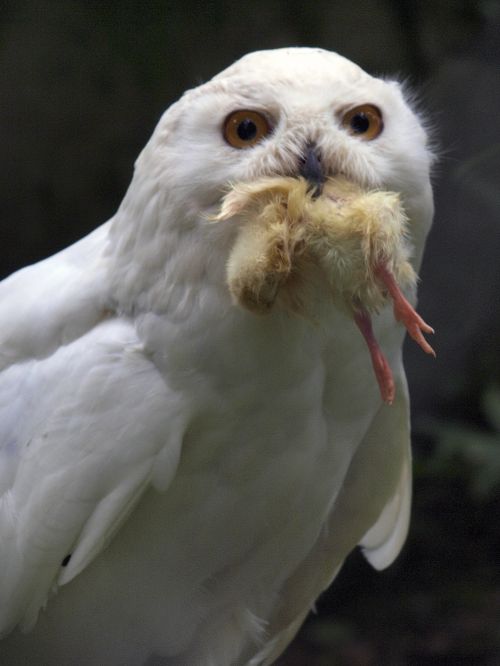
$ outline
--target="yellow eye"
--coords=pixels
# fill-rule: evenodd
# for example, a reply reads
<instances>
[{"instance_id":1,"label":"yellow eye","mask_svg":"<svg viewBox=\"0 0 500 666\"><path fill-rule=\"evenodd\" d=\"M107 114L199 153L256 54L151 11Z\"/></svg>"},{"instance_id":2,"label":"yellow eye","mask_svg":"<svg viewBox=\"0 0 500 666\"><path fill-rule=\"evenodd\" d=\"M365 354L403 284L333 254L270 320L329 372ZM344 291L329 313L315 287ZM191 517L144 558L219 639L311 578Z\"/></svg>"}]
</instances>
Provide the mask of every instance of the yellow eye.
<instances>
[{"instance_id":1,"label":"yellow eye","mask_svg":"<svg viewBox=\"0 0 500 666\"><path fill-rule=\"evenodd\" d=\"M342 122L343 127L352 135L364 140L372 140L379 136L382 131L384 126L381 112L375 105L365 104L356 107L348 111L343 115Z\"/></svg>"},{"instance_id":2,"label":"yellow eye","mask_svg":"<svg viewBox=\"0 0 500 666\"><path fill-rule=\"evenodd\" d=\"M229 114L224 123L223 134L226 141L232 146L239 149L248 148L254 145L267 135L272 130L265 116L258 112L250 110L238 110Z\"/></svg>"}]
</instances>

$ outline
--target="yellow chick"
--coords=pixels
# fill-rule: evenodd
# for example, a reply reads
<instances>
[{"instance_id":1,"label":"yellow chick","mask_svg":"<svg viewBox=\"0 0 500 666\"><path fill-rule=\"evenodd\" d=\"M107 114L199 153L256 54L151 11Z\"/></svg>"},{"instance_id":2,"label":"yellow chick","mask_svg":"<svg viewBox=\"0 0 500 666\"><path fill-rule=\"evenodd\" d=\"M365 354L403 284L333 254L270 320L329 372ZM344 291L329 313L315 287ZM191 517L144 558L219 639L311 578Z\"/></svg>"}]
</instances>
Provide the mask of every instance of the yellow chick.
<instances>
[{"instance_id":1,"label":"yellow chick","mask_svg":"<svg viewBox=\"0 0 500 666\"><path fill-rule=\"evenodd\" d=\"M409 333L427 353L435 354L421 332L432 333L433 329L423 321L404 296L401 289L415 284L417 276L409 260L410 248L407 239L407 219L398 194L380 190L368 191L342 177L331 178L326 181L319 196L306 180L287 177L268 177L249 184L236 184L226 196L215 220L226 220L235 216L243 221L227 262L227 282L235 302L254 313L263 314L271 310L279 297L284 306L294 311L307 313L302 287L307 281L308 270L313 266L320 268L336 305L352 315L367 343L383 400L391 404L394 398L394 384L389 366L375 339L369 314L378 312L391 297L396 319L405 325Z\"/></svg>"}]
</instances>

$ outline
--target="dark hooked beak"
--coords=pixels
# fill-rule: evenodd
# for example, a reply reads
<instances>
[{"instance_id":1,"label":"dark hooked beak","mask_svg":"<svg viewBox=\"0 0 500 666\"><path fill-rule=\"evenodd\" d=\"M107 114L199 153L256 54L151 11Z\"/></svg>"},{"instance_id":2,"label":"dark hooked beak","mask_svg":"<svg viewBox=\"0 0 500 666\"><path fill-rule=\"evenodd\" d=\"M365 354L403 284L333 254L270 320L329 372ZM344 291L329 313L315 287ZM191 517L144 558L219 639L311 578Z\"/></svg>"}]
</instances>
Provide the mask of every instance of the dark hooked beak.
<instances>
[{"instance_id":1,"label":"dark hooked beak","mask_svg":"<svg viewBox=\"0 0 500 666\"><path fill-rule=\"evenodd\" d=\"M308 181L311 187L313 197L315 198L321 195L323 186L326 179L321 163L321 160L317 146L313 143L308 143L305 147L305 149L299 163L299 174Z\"/></svg>"}]
</instances>

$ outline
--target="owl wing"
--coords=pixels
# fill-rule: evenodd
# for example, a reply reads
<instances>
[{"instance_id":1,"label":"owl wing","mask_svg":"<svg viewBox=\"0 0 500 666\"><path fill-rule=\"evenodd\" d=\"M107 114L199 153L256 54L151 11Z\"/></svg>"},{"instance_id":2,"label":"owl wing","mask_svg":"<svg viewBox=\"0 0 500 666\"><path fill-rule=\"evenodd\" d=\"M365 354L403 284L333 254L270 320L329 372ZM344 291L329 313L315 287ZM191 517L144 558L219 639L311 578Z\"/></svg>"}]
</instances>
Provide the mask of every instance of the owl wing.
<instances>
[{"instance_id":1,"label":"owl wing","mask_svg":"<svg viewBox=\"0 0 500 666\"><path fill-rule=\"evenodd\" d=\"M17 362L21 363L30 358L47 357L59 347L84 334L106 316L103 285L106 279L104 274L106 265L103 255L109 222L73 245L46 259L16 272L0 282L0 371Z\"/></svg>"},{"instance_id":2,"label":"owl wing","mask_svg":"<svg viewBox=\"0 0 500 666\"><path fill-rule=\"evenodd\" d=\"M142 348L132 323L118 318L98 316L98 299L89 297L89 291L77 289L79 252L88 253L89 247L84 245L73 258L64 253L18 274L0 286L0 296L5 295L0 312L0 328L6 336L0 346L0 356L4 366L0 373L0 636L19 624L26 629L36 621L38 612L57 587L71 580L103 549L132 510L153 476L166 488L176 468L181 437L175 438L176 398ZM51 291L55 274L67 277L59 286L66 296ZM32 290L41 302L33 304L31 317L23 298L32 298ZM20 303L17 312L11 304Z\"/></svg>"},{"instance_id":3,"label":"owl wing","mask_svg":"<svg viewBox=\"0 0 500 666\"><path fill-rule=\"evenodd\" d=\"M269 635L273 636L260 653L248 661L248 666L268 666L277 658L293 638L318 597L332 582L355 543L360 545L366 558L377 570L389 566L397 556L406 538L410 515L411 491L411 460L408 388L401 363L395 374L396 386L396 398L392 406L382 405L372 421L351 462L340 493L324 528L313 549L284 586L278 611L269 626Z\"/></svg>"}]
</instances>

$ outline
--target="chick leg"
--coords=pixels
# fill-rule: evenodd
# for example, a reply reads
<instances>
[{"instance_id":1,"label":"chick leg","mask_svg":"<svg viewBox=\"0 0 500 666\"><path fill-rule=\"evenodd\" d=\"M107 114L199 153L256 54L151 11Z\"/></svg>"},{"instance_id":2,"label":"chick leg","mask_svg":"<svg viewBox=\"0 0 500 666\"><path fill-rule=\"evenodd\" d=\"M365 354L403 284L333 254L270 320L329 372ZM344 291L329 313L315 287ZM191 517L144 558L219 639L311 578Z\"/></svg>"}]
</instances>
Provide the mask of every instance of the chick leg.
<instances>
[{"instance_id":1,"label":"chick leg","mask_svg":"<svg viewBox=\"0 0 500 666\"><path fill-rule=\"evenodd\" d=\"M389 405L393 403L395 392L395 386L391 369L374 335L370 316L366 310L361 309L354 312L354 320L365 340L370 354L373 368L379 387L382 399Z\"/></svg>"},{"instance_id":2,"label":"chick leg","mask_svg":"<svg viewBox=\"0 0 500 666\"><path fill-rule=\"evenodd\" d=\"M287 230L285 224L275 224L267 227L257 222L244 225L230 254L227 266L227 279L230 291L235 301L245 308L257 314L264 314L270 312L276 300L280 288L288 278L292 269L292 260L288 245Z\"/></svg>"},{"instance_id":3,"label":"chick leg","mask_svg":"<svg viewBox=\"0 0 500 666\"><path fill-rule=\"evenodd\" d=\"M387 289L393 301L394 315L397 321L400 321L405 327L409 334L426 353L436 356L435 352L431 346L424 337L422 331L426 333L434 333L434 329L425 322L417 313L412 306L404 296L396 282L394 277L385 264L379 264L374 272Z\"/></svg>"}]
</instances>

